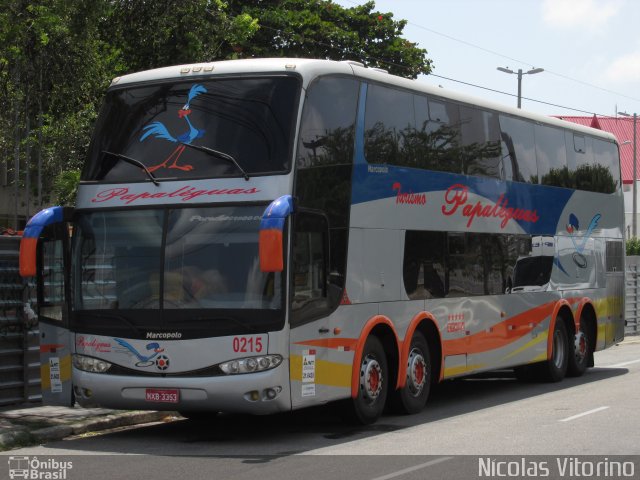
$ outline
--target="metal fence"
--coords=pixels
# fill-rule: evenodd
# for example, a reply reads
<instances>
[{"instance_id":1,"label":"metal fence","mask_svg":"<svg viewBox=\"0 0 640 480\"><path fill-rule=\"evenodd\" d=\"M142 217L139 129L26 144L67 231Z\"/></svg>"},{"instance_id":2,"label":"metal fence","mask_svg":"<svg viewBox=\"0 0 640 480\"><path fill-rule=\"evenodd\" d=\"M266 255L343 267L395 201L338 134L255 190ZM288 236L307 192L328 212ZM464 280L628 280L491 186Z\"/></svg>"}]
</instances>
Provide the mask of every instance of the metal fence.
<instances>
[{"instance_id":1,"label":"metal fence","mask_svg":"<svg viewBox=\"0 0 640 480\"><path fill-rule=\"evenodd\" d=\"M0 236L0 405L7 405L28 402L36 402L41 400L40 383L39 344L37 323L29 321L24 310L24 297L26 293L26 286L19 274L18 268L19 248L20 237L12 236Z\"/></svg>"},{"instance_id":2,"label":"metal fence","mask_svg":"<svg viewBox=\"0 0 640 480\"><path fill-rule=\"evenodd\" d=\"M636 335L640 334L640 327L639 323L640 313L640 259L637 257L627 257L625 282L626 286L625 313L625 320L626 324L625 331L625 335Z\"/></svg>"}]
</instances>

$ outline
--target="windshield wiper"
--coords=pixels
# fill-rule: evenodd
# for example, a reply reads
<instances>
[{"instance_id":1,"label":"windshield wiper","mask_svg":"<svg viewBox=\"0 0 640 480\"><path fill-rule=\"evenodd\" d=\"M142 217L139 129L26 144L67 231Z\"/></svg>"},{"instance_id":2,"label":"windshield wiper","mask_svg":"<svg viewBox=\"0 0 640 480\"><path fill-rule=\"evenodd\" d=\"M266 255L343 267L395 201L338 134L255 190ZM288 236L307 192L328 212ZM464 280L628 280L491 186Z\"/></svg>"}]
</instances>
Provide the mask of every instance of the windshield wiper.
<instances>
[{"instance_id":1,"label":"windshield wiper","mask_svg":"<svg viewBox=\"0 0 640 480\"><path fill-rule=\"evenodd\" d=\"M247 181L251 178L244 170L233 156L227 154L223 152L206 147L202 146L189 144L180 142L183 146L190 148L207 153L208 154L227 161L233 163L237 169L237 170L241 172L245 180Z\"/></svg>"},{"instance_id":2,"label":"windshield wiper","mask_svg":"<svg viewBox=\"0 0 640 480\"><path fill-rule=\"evenodd\" d=\"M119 153L110 152L110 151L103 150L102 153L107 155L111 155L125 161L125 162L143 169L149 178L157 187L161 184L141 161L134 159Z\"/></svg>"}]
</instances>

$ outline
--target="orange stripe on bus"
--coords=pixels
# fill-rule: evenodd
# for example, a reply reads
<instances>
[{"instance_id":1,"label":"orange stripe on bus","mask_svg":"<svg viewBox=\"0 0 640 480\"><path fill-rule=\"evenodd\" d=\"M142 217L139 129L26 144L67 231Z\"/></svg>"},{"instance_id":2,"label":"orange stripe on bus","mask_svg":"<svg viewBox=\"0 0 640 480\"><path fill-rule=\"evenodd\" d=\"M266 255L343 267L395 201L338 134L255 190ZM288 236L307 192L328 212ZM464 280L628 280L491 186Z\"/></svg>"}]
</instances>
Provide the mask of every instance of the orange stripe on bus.
<instances>
[{"instance_id":1,"label":"orange stripe on bus","mask_svg":"<svg viewBox=\"0 0 640 480\"><path fill-rule=\"evenodd\" d=\"M491 332L483 331L459 339L449 340L443 340L443 351L445 356L460 354L475 354L501 348L519 339L528 334L540 323L552 314L557 302L550 302L517 315L493 326Z\"/></svg>"},{"instance_id":2,"label":"orange stripe on bus","mask_svg":"<svg viewBox=\"0 0 640 480\"><path fill-rule=\"evenodd\" d=\"M40 345L40 352L43 353L54 353L58 350L62 349L66 347L66 345L62 344L44 344Z\"/></svg>"}]
</instances>

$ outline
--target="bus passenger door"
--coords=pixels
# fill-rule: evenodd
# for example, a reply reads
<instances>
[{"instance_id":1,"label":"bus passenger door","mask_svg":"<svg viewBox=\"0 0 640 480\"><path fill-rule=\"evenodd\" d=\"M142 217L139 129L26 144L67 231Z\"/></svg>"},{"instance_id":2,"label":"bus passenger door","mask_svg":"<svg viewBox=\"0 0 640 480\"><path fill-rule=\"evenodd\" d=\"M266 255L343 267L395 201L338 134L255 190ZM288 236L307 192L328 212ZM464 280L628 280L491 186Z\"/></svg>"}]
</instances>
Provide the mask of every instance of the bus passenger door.
<instances>
[{"instance_id":1,"label":"bus passenger door","mask_svg":"<svg viewBox=\"0 0 640 480\"><path fill-rule=\"evenodd\" d=\"M39 320L41 385L43 404L48 405L73 406L71 370L72 343L69 328L69 240L69 225L60 219L46 219L37 226L38 214L27 226L21 245L20 260L20 272L22 276L36 276L37 304L35 309Z\"/></svg>"},{"instance_id":2,"label":"bus passenger door","mask_svg":"<svg viewBox=\"0 0 640 480\"><path fill-rule=\"evenodd\" d=\"M290 317L290 345L291 397L294 408L326 402L329 391L325 378L327 366L328 349L331 327L328 316L330 312L328 293L328 221L324 215L306 211L301 211L294 216L293 226L292 285L292 295Z\"/></svg>"}]
</instances>

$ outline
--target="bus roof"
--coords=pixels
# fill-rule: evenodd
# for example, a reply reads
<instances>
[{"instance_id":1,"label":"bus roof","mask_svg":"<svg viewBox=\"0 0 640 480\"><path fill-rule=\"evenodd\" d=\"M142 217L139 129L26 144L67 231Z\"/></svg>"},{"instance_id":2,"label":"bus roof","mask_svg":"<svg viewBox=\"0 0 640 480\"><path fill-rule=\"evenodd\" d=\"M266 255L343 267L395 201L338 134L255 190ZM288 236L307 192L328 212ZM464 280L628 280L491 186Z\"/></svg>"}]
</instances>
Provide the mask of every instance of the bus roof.
<instances>
[{"instance_id":1,"label":"bus roof","mask_svg":"<svg viewBox=\"0 0 640 480\"><path fill-rule=\"evenodd\" d=\"M534 113L497 103L488 101L481 98L437 87L422 80L413 80L390 74L378 68L368 68L358 62L295 58L263 58L255 59L229 60L214 62L179 65L138 72L115 78L110 87L174 79L240 74L252 74L281 72L286 73L296 72L302 76L305 88L317 75L338 74L353 75L367 80L379 82L426 94L480 107L585 134L596 136L617 143L616 137L607 132L548 116Z\"/></svg>"}]
</instances>

